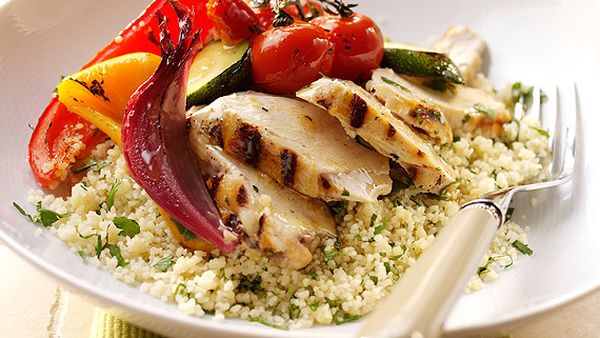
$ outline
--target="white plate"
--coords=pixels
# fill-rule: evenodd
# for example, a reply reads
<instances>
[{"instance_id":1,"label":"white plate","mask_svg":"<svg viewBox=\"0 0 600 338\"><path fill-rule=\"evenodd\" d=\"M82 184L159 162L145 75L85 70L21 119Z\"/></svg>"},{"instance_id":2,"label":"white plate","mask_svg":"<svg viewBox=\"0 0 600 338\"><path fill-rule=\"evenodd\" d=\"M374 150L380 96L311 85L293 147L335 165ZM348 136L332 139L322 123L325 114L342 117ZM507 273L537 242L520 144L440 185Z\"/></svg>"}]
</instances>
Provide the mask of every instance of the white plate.
<instances>
[{"instance_id":1,"label":"white plate","mask_svg":"<svg viewBox=\"0 0 600 338\"><path fill-rule=\"evenodd\" d=\"M481 291L461 298L447 322L446 330L454 335L507 330L518 321L549 310L587 293L600 286L600 229L595 212L600 210L596 193L600 191L597 129L599 121L600 105L597 98L600 91L600 25L596 15L600 12L600 4L591 0L574 2L566 0L504 1L395 1L371 0L362 2L360 9L381 21L384 34L394 40L422 43L452 24L465 24L475 29L489 42L490 75L496 84L517 80L532 83L569 79L577 81L580 103L580 120L579 157L576 177L572 183L558 189L520 196L517 201L517 217L528 215L523 223L531 226L529 237L536 254L531 257L521 257L513 269L502 273L499 279ZM36 185L26 162L26 147L30 134L28 123L35 123L61 76L75 71L145 7L147 1L93 0L59 0L51 1L19 0L0 6L0 143L2 151L0 159L0 239L26 259L74 290L91 297L104 306L115 309L129 320L170 336L200 334L211 336L349 336L359 324L284 332L237 320L214 321L209 318L192 318L179 313L174 305L166 304L114 279L107 273L83 264L81 259L45 230L38 238L34 234L38 227L26 221L10 206L13 200L25 205L27 191ZM528 202L534 195L539 201L535 208Z\"/></svg>"}]
</instances>

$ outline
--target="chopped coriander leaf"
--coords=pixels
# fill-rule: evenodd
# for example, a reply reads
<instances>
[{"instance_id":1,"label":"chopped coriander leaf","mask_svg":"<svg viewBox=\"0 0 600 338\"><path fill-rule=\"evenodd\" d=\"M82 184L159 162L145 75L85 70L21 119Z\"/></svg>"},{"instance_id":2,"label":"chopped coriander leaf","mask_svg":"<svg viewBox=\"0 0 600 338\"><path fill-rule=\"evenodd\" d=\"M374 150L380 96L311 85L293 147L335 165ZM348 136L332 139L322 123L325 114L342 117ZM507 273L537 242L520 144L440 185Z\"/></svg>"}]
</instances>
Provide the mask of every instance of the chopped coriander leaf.
<instances>
[{"instance_id":1,"label":"chopped coriander leaf","mask_svg":"<svg viewBox=\"0 0 600 338\"><path fill-rule=\"evenodd\" d=\"M378 217L378 215L374 213L371 216L370 221L370 225L371 227L374 226L375 223Z\"/></svg>"},{"instance_id":2,"label":"chopped coriander leaf","mask_svg":"<svg viewBox=\"0 0 600 338\"><path fill-rule=\"evenodd\" d=\"M391 267L390 262L384 262L384 266L387 274L388 273L391 271Z\"/></svg>"},{"instance_id":3,"label":"chopped coriander leaf","mask_svg":"<svg viewBox=\"0 0 600 338\"><path fill-rule=\"evenodd\" d=\"M51 210L46 209L42 208L41 202L36 203L36 207L37 215L33 216L25 212L23 208L15 202L13 202L13 206L18 212L29 220L34 223L42 224L44 227L48 227L64 217L68 214L60 214Z\"/></svg>"},{"instance_id":4,"label":"chopped coriander leaf","mask_svg":"<svg viewBox=\"0 0 600 338\"><path fill-rule=\"evenodd\" d=\"M97 233L92 234L85 236L78 232L78 236L83 239L88 239L92 237L97 236Z\"/></svg>"},{"instance_id":5,"label":"chopped coriander leaf","mask_svg":"<svg viewBox=\"0 0 600 338\"><path fill-rule=\"evenodd\" d=\"M328 204L335 216L341 216L345 215L346 211L346 205L347 205L346 201L333 201L335 202L331 202Z\"/></svg>"},{"instance_id":6,"label":"chopped coriander leaf","mask_svg":"<svg viewBox=\"0 0 600 338\"><path fill-rule=\"evenodd\" d=\"M395 204L396 206L400 206L402 203L401 204L402 200L400 196L397 196L395 200Z\"/></svg>"},{"instance_id":7,"label":"chopped coriander leaf","mask_svg":"<svg viewBox=\"0 0 600 338\"><path fill-rule=\"evenodd\" d=\"M493 120L495 116L494 117L494 113L492 109L485 105L480 103L476 103L473 107L477 113L483 114L487 116L488 119Z\"/></svg>"},{"instance_id":8,"label":"chopped coriander leaf","mask_svg":"<svg viewBox=\"0 0 600 338\"><path fill-rule=\"evenodd\" d=\"M188 241L193 239L196 238L196 234L194 233L190 230L186 228L180 223L175 219L171 217L170 219L175 225L178 231L183 235L184 239L184 240Z\"/></svg>"},{"instance_id":9,"label":"chopped coriander leaf","mask_svg":"<svg viewBox=\"0 0 600 338\"><path fill-rule=\"evenodd\" d=\"M376 276L369 276L369 277L374 284L377 285L378 283L378 277Z\"/></svg>"},{"instance_id":10,"label":"chopped coriander leaf","mask_svg":"<svg viewBox=\"0 0 600 338\"><path fill-rule=\"evenodd\" d=\"M288 306L288 313L291 319L295 319L298 318L299 314L300 313L299 308L297 305L290 303Z\"/></svg>"},{"instance_id":11,"label":"chopped coriander leaf","mask_svg":"<svg viewBox=\"0 0 600 338\"><path fill-rule=\"evenodd\" d=\"M319 276L315 273L317 272L312 271L308 273L310 274L309 275L313 280L318 281L320 280Z\"/></svg>"},{"instance_id":12,"label":"chopped coriander leaf","mask_svg":"<svg viewBox=\"0 0 600 338\"><path fill-rule=\"evenodd\" d=\"M505 220L507 221L512 219L514 211L515 211L515 209L511 207L512 208L508 208L506 213Z\"/></svg>"},{"instance_id":13,"label":"chopped coriander leaf","mask_svg":"<svg viewBox=\"0 0 600 338\"><path fill-rule=\"evenodd\" d=\"M100 258L102 252L105 247L105 246L102 242L102 238L100 234L97 234L96 237L97 237L96 246L96 254L97 258Z\"/></svg>"},{"instance_id":14,"label":"chopped coriander leaf","mask_svg":"<svg viewBox=\"0 0 600 338\"><path fill-rule=\"evenodd\" d=\"M123 259L120 249L117 245L113 244L106 244L106 247L109 251L111 255L117 259L118 265L119 266L124 267L126 266L130 263L128 262Z\"/></svg>"},{"instance_id":15,"label":"chopped coriander leaf","mask_svg":"<svg viewBox=\"0 0 600 338\"><path fill-rule=\"evenodd\" d=\"M263 325L273 328L281 330L285 330L285 331L289 330L289 328L285 326L272 323L269 322L262 319L262 318L250 316L249 315L248 320L251 322L256 322Z\"/></svg>"},{"instance_id":16,"label":"chopped coriander leaf","mask_svg":"<svg viewBox=\"0 0 600 338\"><path fill-rule=\"evenodd\" d=\"M172 256L167 256L165 257L164 257L154 265L155 268L162 272L166 272L174 263L173 258Z\"/></svg>"},{"instance_id":17,"label":"chopped coriander leaf","mask_svg":"<svg viewBox=\"0 0 600 338\"><path fill-rule=\"evenodd\" d=\"M44 227L48 227L55 223L57 221L61 219L67 215L65 213L65 215L54 212L54 211L42 208L41 203L42 202L38 202L37 206L36 204L36 209L38 213L37 219L37 223L41 223Z\"/></svg>"},{"instance_id":18,"label":"chopped coriander leaf","mask_svg":"<svg viewBox=\"0 0 600 338\"><path fill-rule=\"evenodd\" d=\"M382 224L380 225L376 227L375 227L374 231L374 235L377 235L383 232L384 229L385 231L386 225L387 224Z\"/></svg>"},{"instance_id":19,"label":"chopped coriander leaf","mask_svg":"<svg viewBox=\"0 0 600 338\"><path fill-rule=\"evenodd\" d=\"M335 317L334 316L333 320L336 325L339 325L354 321L359 319L362 317L359 315L350 315L343 318Z\"/></svg>"},{"instance_id":20,"label":"chopped coriander leaf","mask_svg":"<svg viewBox=\"0 0 600 338\"><path fill-rule=\"evenodd\" d=\"M538 128L532 127L532 129L536 130L539 134L547 138L551 137L550 136L549 132L546 130Z\"/></svg>"},{"instance_id":21,"label":"chopped coriander leaf","mask_svg":"<svg viewBox=\"0 0 600 338\"><path fill-rule=\"evenodd\" d=\"M516 248L517 250L523 254L530 256L533 254L533 250L526 244L518 240L515 240L512 244L512 246Z\"/></svg>"},{"instance_id":22,"label":"chopped coriander leaf","mask_svg":"<svg viewBox=\"0 0 600 338\"><path fill-rule=\"evenodd\" d=\"M491 270L489 267L489 265L493 263L495 261L494 258L490 257L489 257L486 263L478 269L478 275L480 276L491 271Z\"/></svg>"},{"instance_id":23,"label":"chopped coriander leaf","mask_svg":"<svg viewBox=\"0 0 600 338\"><path fill-rule=\"evenodd\" d=\"M381 78L383 82L399 88L407 92L409 92L411 91L407 88L397 83L396 82L385 77L381 77Z\"/></svg>"},{"instance_id":24,"label":"chopped coriander leaf","mask_svg":"<svg viewBox=\"0 0 600 338\"><path fill-rule=\"evenodd\" d=\"M463 125L464 124L468 122L471 118L471 115L469 114L465 114L465 115L462 120Z\"/></svg>"},{"instance_id":25,"label":"chopped coriander leaf","mask_svg":"<svg viewBox=\"0 0 600 338\"><path fill-rule=\"evenodd\" d=\"M109 191L108 197L107 197L106 201L107 209L110 210L114 205L115 196L121 183L121 179L119 179L114 182Z\"/></svg>"},{"instance_id":26,"label":"chopped coriander leaf","mask_svg":"<svg viewBox=\"0 0 600 338\"><path fill-rule=\"evenodd\" d=\"M238 286L241 290L245 290L255 292L262 291L263 289L261 285L262 281L262 277L261 276L257 276L253 278L251 278L247 276L242 276L240 280L240 282Z\"/></svg>"},{"instance_id":27,"label":"chopped coriander leaf","mask_svg":"<svg viewBox=\"0 0 600 338\"><path fill-rule=\"evenodd\" d=\"M350 192L345 188L344 187L342 194L342 196L350 196Z\"/></svg>"},{"instance_id":28,"label":"chopped coriander leaf","mask_svg":"<svg viewBox=\"0 0 600 338\"><path fill-rule=\"evenodd\" d=\"M337 305L339 305L337 301L327 298L326 301L330 308L335 308L339 306Z\"/></svg>"},{"instance_id":29,"label":"chopped coriander leaf","mask_svg":"<svg viewBox=\"0 0 600 338\"><path fill-rule=\"evenodd\" d=\"M328 248L324 248L323 251L324 256L327 261L333 260L338 254L338 251L333 248L329 249Z\"/></svg>"},{"instance_id":30,"label":"chopped coriander leaf","mask_svg":"<svg viewBox=\"0 0 600 338\"><path fill-rule=\"evenodd\" d=\"M98 173L101 169L106 167L110 165L110 162L104 161L97 161L94 159L89 159L80 167L71 169L73 174L78 174L87 171L92 170Z\"/></svg>"},{"instance_id":31,"label":"chopped coriander leaf","mask_svg":"<svg viewBox=\"0 0 600 338\"><path fill-rule=\"evenodd\" d=\"M314 302L309 304L309 308L313 311L315 311L319 308L320 304L319 302Z\"/></svg>"},{"instance_id":32,"label":"chopped coriander leaf","mask_svg":"<svg viewBox=\"0 0 600 338\"><path fill-rule=\"evenodd\" d=\"M31 215L24 211L24 210L20 205L15 202L12 203L12 204L15 209L22 215L34 223L37 223Z\"/></svg>"},{"instance_id":33,"label":"chopped coriander leaf","mask_svg":"<svg viewBox=\"0 0 600 338\"><path fill-rule=\"evenodd\" d=\"M175 298L176 298L177 295L182 295L185 293L187 293L187 288L185 284L181 283L179 283L176 288L174 292L173 293L172 297Z\"/></svg>"},{"instance_id":34,"label":"chopped coriander leaf","mask_svg":"<svg viewBox=\"0 0 600 338\"><path fill-rule=\"evenodd\" d=\"M80 250L81 251L78 251L79 256L83 259L85 259L87 256L84 251Z\"/></svg>"},{"instance_id":35,"label":"chopped coriander leaf","mask_svg":"<svg viewBox=\"0 0 600 338\"><path fill-rule=\"evenodd\" d=\"M140 227L137 221L130 219L126 217L115 217L113 220L114 225L121 230L118 234L121 236L126 236L131 238L140 233Z\"/></svg>"}]
</instances>

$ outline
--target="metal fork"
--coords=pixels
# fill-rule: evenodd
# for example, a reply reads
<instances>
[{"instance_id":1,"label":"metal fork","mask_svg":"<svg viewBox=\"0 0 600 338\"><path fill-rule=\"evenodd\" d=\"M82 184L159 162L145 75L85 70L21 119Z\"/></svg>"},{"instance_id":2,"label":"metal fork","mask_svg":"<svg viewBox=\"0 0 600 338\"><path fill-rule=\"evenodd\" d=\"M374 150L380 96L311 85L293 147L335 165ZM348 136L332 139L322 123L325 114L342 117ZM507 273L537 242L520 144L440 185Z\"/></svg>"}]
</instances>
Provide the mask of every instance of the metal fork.
<instances>
[{"instance_id":1,"label":"metal fork","mask_svg":"<svg viewBox=\"0 0 600 338\"><path fill-rule=\"evenodd\" d=\"M570 84L560 90L556 86L543 90L549 99L544 105L544 113L542 117L542 92L539 87L533 88L533 103L527 113L537 118L541 117L543 127L548 128L550 147L553 157L548 169L549 176L538 183L515 186L493 192L463 205L459 211L446 226L442 228L431 246L419 258L400 280L393 290L366 320L357 336L362 337L394 338L399 337L439 337L442 333L442 326L454 304L464 291L469 278L473 275L495 236L499 227L505 222L507 211L512 198L517 192L538 190L558 186L570 180L573 176L576 157L576 129L577 113L576 88L574 84ZM525 112L522 100L515 107L515 118L520 119Z\"/></svg>"}]
</instances>

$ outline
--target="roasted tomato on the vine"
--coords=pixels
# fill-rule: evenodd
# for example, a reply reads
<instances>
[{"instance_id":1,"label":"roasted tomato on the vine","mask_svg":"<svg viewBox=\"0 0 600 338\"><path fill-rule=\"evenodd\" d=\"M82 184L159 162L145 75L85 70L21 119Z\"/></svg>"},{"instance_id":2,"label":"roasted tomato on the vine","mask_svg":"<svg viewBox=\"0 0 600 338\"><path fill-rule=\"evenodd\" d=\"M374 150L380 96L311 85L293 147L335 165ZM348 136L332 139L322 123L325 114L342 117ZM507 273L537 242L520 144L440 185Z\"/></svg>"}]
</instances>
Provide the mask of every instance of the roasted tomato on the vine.
<instances>
[{"instance_id":1,"label":"roasted tomato on the vine","mask_svg":"<svg viewBox=\"0 0 600 338\"><path fill-rule=\"evenodd\" d=\"M248 4L242 0L209 0L207 5L208 15L214 25L220 39L227 44L233 45L243 40L248 39L259 34L263 31L260 20L254 11L250 8Z\"/></svg>"},{"instance_id":2,"label":"roasted tomato on the vine","mask_svg":"<svg viewBox=\"0 0 600 338\"><path fill-rule=\"evenodd\" d=\"M304 22L296 22L286 26L274 28L265 32L253 39L251 47L252 78L255 85L260 89L273 94L290 94L321 77L321 73L330 74L333 60L333 51L332 44L328 41L326 32L318 26Z\"/></svg>"},{"instance_id":3,"label":"roasted tomato on the vine","mask_svg":"<svg viewBox=\"0 0 600 338\"><path fill-rule=\"evenodd\" d=\"M295 1L288 1L283 9L289 15L296 20L303 21L309 21L323 14L324 12L322 6L317 1L309 0L299 0ZM262 28L266 30L271 29L275 15L274 11L269 0L263 0L261 1L251 1L251 7L255 10Z\"/></svg>"},{"instance_id":4,"label":"roasted tomato on the vine","mask_svg":"<svg viewBox=\"0 0 600 338\"><path fill-rule=\"evenodd\" d=\"M373 20L366 16L356 13L351 10L352 5L346 5L339 1L329 2L330 6L325 8L330 13L334 11L339 15L332 15L320 16L310 22L313 24L318 25L329 33L329 39L335 46L333 67L331 75L334 77L354 81L366 81L373 70L379 67L383 57L384 51L383 47L384 43L384 38L379 28Z\"/></svg>"}]
</instances>

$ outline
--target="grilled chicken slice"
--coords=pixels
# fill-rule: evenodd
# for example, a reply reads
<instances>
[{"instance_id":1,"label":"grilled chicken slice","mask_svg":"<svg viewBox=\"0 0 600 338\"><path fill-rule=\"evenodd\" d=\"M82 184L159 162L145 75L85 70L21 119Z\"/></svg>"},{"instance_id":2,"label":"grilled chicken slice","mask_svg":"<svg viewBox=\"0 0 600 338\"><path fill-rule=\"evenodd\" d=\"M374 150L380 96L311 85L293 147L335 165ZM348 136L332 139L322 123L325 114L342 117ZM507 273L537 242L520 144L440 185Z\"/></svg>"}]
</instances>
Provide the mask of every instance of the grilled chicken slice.
<instances>
[{"instance_id":1,"label":"grilled chicken slice","mask_svg":"<svg viewBox=\"0 0 600 338\"><path fill-rule=\"evenodd\" d=\"M445 33L432 43L432 48L447 54L460 69L468 86L473 80L477 73L481 71L482 61L482 56L485 50L486 46L485 42L474 32L468 28L463 26L454 26L447 29Z\"/></svg>"},{"instance_id":2,"label":"grilled chicken slice","mask_svg":"<svg viewBox=\"0 0 600 338\"><path fill-rule=\"evenodd\" d=\"M438 107L446 118L450 125L454 134L461 135L465 132L469 132L475 134L479 134L490 137L498 137L503 132L503 124L511 121L512 117L503 103L496 100L491 94L479 89L462 86L456 86L453 90L449 90L444 93L430 89L420 84L417 80L402 76L397 74L390 69L379 69L374 71L373 78L385 78L405 88L415 95Z\"/></svg>"},{"instance_id":3,"label":"grilled chicken slice","mask_svg":"<svg viewBox=\"0 0 600 338\"><path fill-rule=\"evenodd\" d=\"M340 121L348 134L352 137L359 136L371 145L375 150L399 163L404 168L416 187L428 192L438 193L449 184L454 181L450 168L435 152L431 146L422 139L401 120L364 89L349 81L327 78L322 78L297 92L297 96L314 104L321 106Z\"/></svg>"},{"instance_id":4,"label":"grilled chicken slice","mask_svg":"<svg viewBox=\"0 0 600 338\"><path fill-rule=\"evenodd\" d=\"M252 92L245 92L222 97L211 104L199 110L191 110L190 120L192 137L205 137L207 143L221 146L227 154L256 168L265 173L278 182L308 196L322 199L327 201L343 199L355 201L375 201L379 195L388 194L391 190L391 183L388 160L379 154L362 146L346 135L343 128L337 120L318 107L300 100Z\"/></svg>"},{"instance_id":5,"label":"grilled chicken slice","mask_svg":"<svg viewBox=\"0 0 600 338\"><path fill-rule=\"evenodd\" d=\"M408 89L408 88L397 83L388 78L382 70L375 71L371 80L366 84L366 88L394 114L412 127L418 132L427 136L436 143L445 144L452 142L453 139L452 130L444 115L436 105Z\"/></svg>"},{"instance_id":6,"label":"grilled chicken slice","mask_svg":"<svg viewBox=\"0 0 600 338\"><path fill-rule=\"evenodd\" d=\"M266 175L249 166L230 157L219 147L205 144L200 138L190 138L192 148L201 161L209 190L228 229L237 234L252 248L257 249L281 266L296 270L304 268L313 260L313 252L318 249L322 238L336 236L336 228L333 219L324 202L300 194L279 184Z\"/></svg>"}]
</instances>

